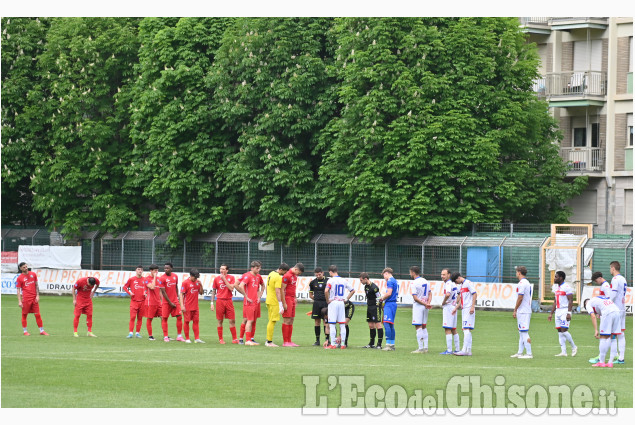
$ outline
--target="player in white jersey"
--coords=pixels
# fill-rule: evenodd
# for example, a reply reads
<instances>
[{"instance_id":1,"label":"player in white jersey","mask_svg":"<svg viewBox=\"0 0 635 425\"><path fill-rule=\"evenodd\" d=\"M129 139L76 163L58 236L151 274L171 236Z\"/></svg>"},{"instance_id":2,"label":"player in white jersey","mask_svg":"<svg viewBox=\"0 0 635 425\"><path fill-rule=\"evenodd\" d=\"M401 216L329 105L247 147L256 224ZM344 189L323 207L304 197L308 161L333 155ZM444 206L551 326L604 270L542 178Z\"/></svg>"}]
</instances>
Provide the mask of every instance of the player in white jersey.
<instances>
[{"instance_id":1,"label":"player in white jersey","mask_svg":"<svg viewBox=\"0 0 635 425\"><path fill-rule=\"evenodd\" d=\"M611 299L619 310L620 312L620 322L621 332L617 337L618 354L618 359L613 359L614 362L618 364L624 364L626 344L625 337L625 329L626 331L625 321L626 313L624 304L627 290L627 281L620 273L621 264L617 261L610 262L610 271L613 276L611 283L612 290L611 293Z\"/></svg>"},{"instance_id":2,"label":"player in white jersey","mask_svg":"<svg viewBox=\"0 0 635 425\"><path fill-rule=\"evenodd\" d=\"M431 299L432 295L429 282L420 276L421 272L419 266L412 266L409 270L410 275L413 280L411 284L411 293L413 298L412 319L412 325L415 326L418 345L418 349L411 353L428 353L428 336L427 327L428 312L431 307Z\"/></svg>"},{"instance_id":3,"label":"player in white jersey","mask_svg":"<svg viewBox=\"0 0 635 425\"><path fill-rule=\"evenodd\" d=\"M443 328L445 329L446 339L446 351L439 353L443 355L449 355L453 354L452 343L454 341L455 351L459 352L459 347L460 343L456 328L457 318L455 307L458 300L458 288L451 279L451 271L446 268L441 271L441 277L444 282L444 298L442 303L443 313Z\"/></svg>"},{"instance_id":4,"label":"player in white jersey","mask_svg":"<svg viewBox=\"0 0 635 425\"><path fill-rule=\"evenodd\" d=\"M603 276L602 272L597 271L592 274L591 280L600 286L598 293L600 297L601 296L606 297L610 299L613 294L611 285ZM594 358L590 358L589 362L593 364L597 363L601 360L599 355ZM617 351L617 339L613 337L611 343L615 345L614 350Z\"/></svg>"},{"instance_id":5,"label":"player in white jersey","mask_svg":"<svg viewBox=\"0 0 635 425\"><path fill-rule=\"evenodd\" d=\"M615 354L615 349L611 342L611 337L621 333L620 324L620 313L618 307L607 297L600 296L590 299L586 299L583 304L585 309L591 316L592 322L594 329L596 339L600 338L600 343L599 347L600 351L599 362L593 364L592 367L613 367L613 359ZM610 346L610 350L609 361L605 364L604 359ZM597 323L597 315L601 318L599 329Z\"/></svg>"},{"instance_id":6,"label":"player in white jersey","mask_svg":"<svg viewBox=\"0 0 635 425\"><path fill-rule=\"evenodd\" d=\"M517 287L517 302L512 316L517 319L517 323L519 332L519 345L518 352L510 357L516 358L527 359L533 358L531 347L531 340L528 334L531 316L531 303L532 299L533 285L526 279L527 271L526 267L519 265L516 269L516 275L519 280ZM525 349L527 354L522 354Z\"/></svg>"},{"instance_id":7,"label":"player in white jersey","mask_svg":"<svg viewBox=\"0 0 635 425\"><path fill-rule=\"evenodd\" d=\"M458 287L460 299L462 326L464 334L464 341L462 350L454 353L454 355L461 356L471 356L472 340L472 331L474 330L475 320L475 312L477 293L474 284L469 280L462 277L460 273L456 272L452 274L451 279ZM458 302L454 309L454 316L459 307L459 303Z\"/></svg>"},{"instance_id":8,"label":"player in white jersey","mask_svg":"<svg viewBox=\"0 0 635 425\"><path fill-rule=\"evenodd\" d=\"M547 320L551 321L555 311L556 320L555 326L559 336L559 340L561 348L561 353L555 356L567 357L566 346L567 341L571 345L572 351L572 357L577 354L577 348L569 331L573 305L573 289L569 284L565 282L566 274L562 271L556 271L554 278L554 286L552 290L555 295L554 303Z\"/></svg>"},{"instance_id":9,"label":"player in white jersey","mask_svg":"<svg viewBox=\"0 0 635 425\"><path fill-rule=\"evenodd\" d=\"M328 321L330 328L330 334L331 344L326 347L328 349L336 349L336 323L340 325L340 333L341 349L345 349L347 346L342 344L346 341L345 301L349 301L354 294L354 289L348 281L338 276L337 270L337 266L331 265L329 269L330 278L327 283L326 287L324 291L328 306ZM346 290L350 291L345 298Z\"/></svg>"}]
</instances>

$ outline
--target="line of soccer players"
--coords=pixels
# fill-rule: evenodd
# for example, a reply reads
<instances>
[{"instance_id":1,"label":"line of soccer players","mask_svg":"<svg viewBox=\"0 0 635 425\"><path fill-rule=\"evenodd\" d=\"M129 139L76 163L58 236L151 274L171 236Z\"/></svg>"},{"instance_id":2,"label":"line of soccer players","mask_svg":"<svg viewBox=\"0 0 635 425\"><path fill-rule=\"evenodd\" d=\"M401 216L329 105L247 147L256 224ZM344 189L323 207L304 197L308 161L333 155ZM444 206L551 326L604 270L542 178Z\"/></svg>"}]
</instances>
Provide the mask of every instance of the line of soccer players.
<instances>
[{"instance_id":1,"label":"line of soccer players","mask_svg":"<svg viewBox=\"0 0 635 425\"><path fill-rule=\"evenodd\" d=\"M223 319L228 319L233 344L260 345L254 339L257 320L260 316L260 299L266 287L268 319L265 347L278 347L272 342L275 325L282 318L283 347L298 347L292 340L294 318L296 314L296 295L297 277L305 271L301 262L290 268L285 262L268 275L266 285L260 273L262 263L252 260L249 272L242 274L237 283L225 263L220 266L220 274L213 280L210 309L216 313L219 344L225 344L223 336ZM150 265L150 275L144 276L143 266L138 266L122 289L130 295L130 317L128 338L141 338L142 317L146 317L146 326L149 340L154 341L152 323L154 317L160 317L164 342L172 341L168 334L168 318L176 317L176 341L190 342L189 327L192 322L195 343L205 343L199 337L199 295L204 293L198 270L193 269L178 291L178 278L171 263L165 263L163 275L158 276L158 265ZM593 273L592 280L600 285L600 295L584 301L584 306L591 317L596 338L600 340L600 354L588 361L595 367L613 367L613 363L623 364L625 351L625 299L627 288L626 280L620 273L620 262L614 261L609 264L613 279L609 285L600 272ZM313 302L311 317L315 322L315 346L320 346L321 322L324 322L325 349L345 349L348 345L349 323L353 316L355 306L349 301L356 291L349 282L338 275L337 265L330 265L327 278L321 268L314 269L315 277L309 284L309 294ZM445 268L440 272L443 282L443 326L446 337L446 349L441 355L471 356L477 294L474 284L460 274ZM365 272L359 275L366 297L370 342L364 347L395 351L395 319L399 286L391 268L385 268L382 273L387 285L384 295ZM565 282L565 272L557 271L554 278L555 301L547 320L555 319L561 350L556 356L567 356L566 343L570 343L572 356L577 355L577 348L569 331L573 304L573 288ZM429 281L422 277L419 266L412 266L409 271L412 279L411 294L413 299L412 324L415 328L418 347L413 353L428 353L427 323L432 297ZM519 349L511 358L533 359L529 334L533 286L527 279L527 268L520 266L515 269L519 282L517 286L517 300L513 313L519 332ZM39 289L36 276L23 261L18 266L20 272L16 284L19 306L22 310L23 334L28 336L27 315L33 312L41 335L46 335L39 310ZM96 277L82 277L73 286L74 336L78 337L79 316L86 315L87 335L92 337L92 299L100 283ZM243 319L238 337L235 325L235 313L232 298L234 289L243 295ZM464 341L461 349L456 325L460 306ZM382 348L385 327L386 347ZM610 347L609 361L604 360Z\"/></svg>"}]
</instances>

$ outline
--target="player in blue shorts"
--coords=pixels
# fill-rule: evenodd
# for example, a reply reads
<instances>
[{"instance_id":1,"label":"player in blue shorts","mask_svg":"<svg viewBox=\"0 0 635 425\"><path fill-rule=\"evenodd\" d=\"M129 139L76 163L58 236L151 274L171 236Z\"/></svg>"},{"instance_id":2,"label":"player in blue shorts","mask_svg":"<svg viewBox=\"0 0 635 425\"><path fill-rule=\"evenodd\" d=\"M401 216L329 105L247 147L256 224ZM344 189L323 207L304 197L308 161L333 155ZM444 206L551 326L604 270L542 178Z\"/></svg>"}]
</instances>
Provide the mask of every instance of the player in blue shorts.
<instances>
[{"instance_id":1,"label":"player in blue shorts","mask_svg":"<svg viewBox=\"0 0 635 425\"><path fill-rule=\"evenodd\" d=\"M387 283L387 292L379 300L380 305L384 301L384 312L383 321L386 332L386 347L382 350L387 351L395 351L395 335L394 322L396 314L397 306L396 302L399 289L399 285L397 281L393 276L393 270L390 268L385 268L382 272L383 276Z\"/></svg>"}]
</instances>

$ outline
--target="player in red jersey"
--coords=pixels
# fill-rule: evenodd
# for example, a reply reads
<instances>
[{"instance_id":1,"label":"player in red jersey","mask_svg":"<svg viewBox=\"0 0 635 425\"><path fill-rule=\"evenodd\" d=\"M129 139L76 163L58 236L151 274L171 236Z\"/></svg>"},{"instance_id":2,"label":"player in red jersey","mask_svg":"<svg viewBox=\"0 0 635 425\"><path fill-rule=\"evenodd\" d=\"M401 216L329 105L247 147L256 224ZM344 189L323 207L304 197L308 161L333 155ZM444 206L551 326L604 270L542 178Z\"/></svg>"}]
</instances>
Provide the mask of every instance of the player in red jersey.
<instances>
[{"instance_id":1,"label":"player in red jersey","mask_svg":"<svg viewBox=\"0 0 635 425\"><path fill-rule=\"evenodd\" d=\"M145 300L145 305L144 309L146 320L146 324L149 337L147 338L151 341L154 341L152 326L152 320L156 317L161 317L161 303L162 305L161 292L158 283L158 267L155 263L149 266L150 274L145 279L145 284L147 288L148 294Z\"/></svg>"},{"instance_id":2,"label":"player in red jersey","mask_svg":"<svg viewBox=\"0 0 635 425\"><path fill-rule=\"evenodd\" d=\"M217 300L216 311L216 316L218 323L217 330L220 344L225 344L223 337L223 319L227 318L229 322L230 331L232 335L232 343L237 344L238 342L235 324L235 312L232 297L232 291L236 288L234 276L228 274L229 269L225 263L220 266L220 275L213 280L211 301L210 310L215 311L214 302L215 296Z\"/></svg>"},{"instance_id":3,"label":"player in red jersey","mask_svg":"<svg viewBox=\"0 0 635 425\"><path fill-rule=\"evenodd\" d=\"M27 329L27 314L33 313L40 331L40 335L50 335L44 330L39 308L39 289L37 275L33 272L29 270L28 266L25 262L21 262L18 266L20 274L17 278L16 285L16 289L18 300L18 305L22 310L22 323L24 335L28 336L30 335Z\"/></svg>"},{"instance_id":4,"label":"player in red jersey","mask_svg":"<svg viewBox=\"0 0 635 425\"><path fill-rule=\"evenodd\" d=\"M79 279L78 279L74 285L73 292L74 318L73 324L74 328L74 337L78 337L78 325L81 314L85 314L87 323L88 336L93 337L97 337L92 332L92 324L93 306L92 299L96 290L99 286L100 283L98 279L93 277L84 277Z\"/></svg>"},{"instance_id":5,"label":"player in red jersey","mask_svg":"<svg viewBox=\"0 0 635 425\"><path fill-rule=\"evenodd\" d=\"M198 296L203 294L203 290L202 283L197 279L201 276L197 269L193 268L190 272L190 277L183 282L179 296L180 307L185 319L184 327L185 339L185 343L191 343L189 336L189 323L193 322L192 326L196 343L204 343L204 341L199 338L199 303Z\"/></svg>"},{"instance_id":6,"label":"player in red jersey","mask_svg":"<svg viewBox=\"0 0 635 425\"><path fill-rule=\"evenodd\" d=\"M255 329L255 324L258 317L260 317L260 299L265 287L264 282L259 272L262 264L258 261L252 261L250 265L251 271L243 274L239 280L240 284L236 289L244 295L243 308L243 316L246 321L245 327L246 333L246 340L245 345L260 345L252 339Z\"/></svg>"},{"instance_id":7,"label":"player in red jersey","mask_svg":"<svg viewBox=\"0 0 635 425\"><path fill-rule=\"evenodd\" d=\"M170 340L168 333L168 316L176 317L177 336L176 341L185 341L181 334L182 328L182 318L181 311L178 300L178 276L172 273L173 267L171 263L165 263L164 268L165 274L159 278L159 286L163 298L162 309L162 328L164 336L164 342L169 342Z\"/></svg>"},{"instance_id":8,"label":"player in red jersey","mask_svg":"<svg viewBox=\"0 0 635 425\"><path fill-rule=\"evenodd\" d=\"M136 269L136 275L130 278L123 287L123 290L131 296L130 303L130 310L129 333L127 338L133 338L133 331L135 323L135 317L137 321L136 330L136 337L141 339L140 329L141 329L144 312L144 304L147 294L146 280L143 274L143 266L139 265Z\"/></svg>"},{"instance_id":9,"label":"player in red jersey","mask_svg":"<svg viewBox=\"0 0 635 425\"><path fill-rule=\"evenodd\" d=\"M297 347L298 345L292 342L293 322L294 322L296 306L296 296L297 276L301 275L304 271L304 267L302 263L298 263L286 273L284 275L282 279L282 294L284 295L283 304L284 312L282 313L283 321L282 327L283 341L283 347Z\"/></svg>"}]
</instances>

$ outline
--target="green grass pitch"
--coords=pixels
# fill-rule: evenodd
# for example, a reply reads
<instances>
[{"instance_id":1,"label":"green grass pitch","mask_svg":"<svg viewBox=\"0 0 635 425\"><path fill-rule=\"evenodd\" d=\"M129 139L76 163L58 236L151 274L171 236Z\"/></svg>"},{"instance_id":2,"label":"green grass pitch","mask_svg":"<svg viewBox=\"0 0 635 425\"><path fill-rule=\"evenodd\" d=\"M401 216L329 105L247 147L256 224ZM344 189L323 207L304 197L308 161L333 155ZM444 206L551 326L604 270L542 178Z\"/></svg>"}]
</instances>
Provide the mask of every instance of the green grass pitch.
<instances>
[{"instance_id":1,"label":"green grass pitch","mask_svg":"<svg viewBox=\"0 0 635 425\"><path fill-rule=\"evenodd\" d=\"M627 317L627 349L626 364L609 369L592 368L587 360L599 353L589 317L585 314L573 315L571 333L579 349L577 357L555 358L560 349L553 322L547 322L547 314L533 314L530 334L534 358L527 361L508 357L518 350L518 333L511 312L477 311L473 345L473 358L438 355L445 347L445 339L441 324L441 309L431 310L428 324L430 353L422 355L410 354L417 347L409 308L399 308L396 320L396 352L361 349L370 339L363 306L357 306L350 328L349 350L326 350L311 345L314 341L314 321L304 314L312 308L309 304L298 304L293 337L299 348L275 348L218 344L215 315L209 309L209 301L201 301L201 337L207 344L163 343L159 319L152 322L157 341L148 341L144 319L141 339L127 339L129 299L101 297L95 299L93 331L99 338L86 337L85 315L80 319L79 338L72 337L73 306L71 298L66 296L43 296L40 303L45 329L50 333L49 337L39 336L33 315L28 317L29 337L23 336L16 296L2 295L1 304L2 407L261 407L282 407L299 408L305 406L305 389L301 377L308 375L319 376L318 395L327 395L329 407L339 407L341 394L339 385L329 391L328 377L332 375L364 375L366 387L377 384L387 387L394 384L402 385L409 394L417 388L430 395L437 389L444 389L451 377L459 375L481 376L481 382L493 385L497 376L504 376L506 388L512 385L587 385L594 391L594 406L599 406L597 395L600 390L615 391L618 407L633 407L632 316ZM261 319L257 323L256 340L264 344L266 328L266 309L263 304ZM276 326L274 341L282 346L280 321ZM175 318L169 321L170 336L175 337ZM237 319L242 317L241 303L236 302ZM225 339L231 340L226 320Z\"/></svg>"}]
</instances>

